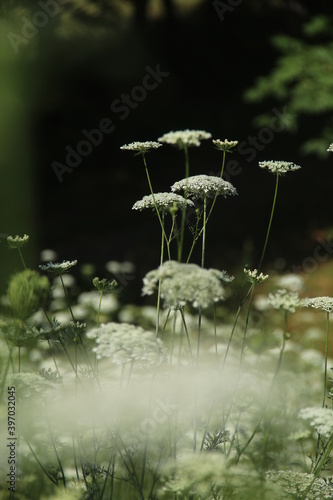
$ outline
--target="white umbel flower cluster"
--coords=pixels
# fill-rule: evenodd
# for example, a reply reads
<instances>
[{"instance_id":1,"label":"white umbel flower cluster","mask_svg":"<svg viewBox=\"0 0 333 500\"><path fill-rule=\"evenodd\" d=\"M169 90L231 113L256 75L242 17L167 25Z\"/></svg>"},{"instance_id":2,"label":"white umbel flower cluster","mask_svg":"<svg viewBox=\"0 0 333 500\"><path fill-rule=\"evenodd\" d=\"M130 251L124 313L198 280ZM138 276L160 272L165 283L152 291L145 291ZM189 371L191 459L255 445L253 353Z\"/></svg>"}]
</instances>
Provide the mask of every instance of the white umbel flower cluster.
<instances>
[{"instance_id":1,"label":"white umbel flower cluster","mask_svg":"<svg viewBox=\"0 0 333 500\"><path fill-rule=\"evenodd\" d=\"M300 169L301 167L291 162L283 161L277 161L272 160L268 161L264 161L258 163L261 168L266 168L270 171L275 174L284 174L290 171L294 171Z\"/></svg>"},{"instance_id":2,"label":"white umbel flower cluster","mask_svg":"<svg viewBox=\"0 0 333 500\"><path fill-rule=\"evenodd\" d=\"M308 298L304 299L302 303L303 307L311 307L315 309L319 309L325 312L329 313L333 312L333 297L324 296L322 297Z\"/></svg>"},{"instance_id":3,"label":"white umbel flower cluster","mask_svg":"<svg viewBox=\"0 0 333 500\"><path fill-rule=\"evenodd\" d=\"M333 410L328 408L322 408L311 407L300 410L299 417L305 420L309 420L310 426L314 428L321 436L327 438L331 436L333 432Z\"/></svg>"},{"instance_id":4,"label":"white umbel flower cluster","mask_svg":"<svg viewBox=\"0 0 333 500\"><path fill-rule=\"evenodd\" d=\"M169 132L158 138L158 141L164 143L177 146L182 149L185 146L189 147L194 146L198 147L201 143L199 141L211 138L211 133L201 130L191 130L187 129L180 131L173 131Z\"/></svg>"},{"instance_id":5,"label":"white umbel flower cluster","mask_svg":"<svg viewBox=\"0 0 333 500\"><path fill-rule=\"evenodd\" d=\"M217 140L212 140L212 142L216 147L218 149L224 151L229 152L238 145L238 141L230 141L226 139L223 141L219 139L215 139Z\"/></svg>"},{"instance_id":6,"label":"white umbel flower cluster","mask_svg":"<svg viewBox=\"0 0 333 500\"><path fill-rule=\"evenodd\" d=\"M333 152L333 143L331 143L327 150L329 152Z\"/></svg>"},{"instance_id":7,"label":"white umbel flower cluster","mask_svg":"<svg viewBox=\"0 0 333 500\"><path fill-rule=\"evenodd\" d=\"M66 272L77 264L77 260L73 260L75 261L64 261L61 263L53 263L51 262L47 264L43 265L39 265L39 268L44 271L50 272L50 273L58 275L62 274Z\"/></svg>"},{"instance_id":8,"label":"white umbel flower cluster","mask_svg":"<svg viewBox=\"0 0 333 500\"><path fill-rule=\"evenodd\" d=\"M244 273L247 280L254 284L258 284L263 282L268 279L269 276L262 273L258 274L258 270L256 269L255 269L252 271L248 269L244 268Z\"/></svg>"},{"instance_id":9,"label":"white umbel flower cluster","mask_svg":"<svg viewBox=\"0 0 333 500\"><path fill-rule=\"evenodd\" d=\"M27 244L29 240L29 236L25 234L21 237L17 235L15 236L8 236L7 238L7 242L9 246L10 249L19 248L20 248L26 244Z\"/></svg>"},{"instance_id":10,"label":"white umbel flower cluster","mask_svg":"<svg viewBox=\"0 0 333 500\"><path fill-rule=\"evenodd\" d=\"M221 195L225 197L229 195L236 195L237 192L233 185L229 182L225 181L219 177L204 175L196 175L178 181L171 186L171 190L174 192L181 191L187 192L187 194L195 199L213 198L217 195Z\"/></svg>"},{"instance_id":11,"label":"white umbel flower cluster","mask_svg":"<svg viewBox=\"0 0 333 500\"><path fill-rule=\"evenodd\" d=\"M332 486L322 478L317 478L312 474L293 472L289 470L283 471L271 470L266 473L266 477L268 481L278 484L285 493L285 496L280 498L298 498L306 500L332 499ZM305 491L312 485L308 493ZM306 496L304 496L306 492Z\"/></svg>"},{"instance_id":12,"label":"white umbel flower cluster","mask_svg":"<svg viewBox=\"0 0 333 500\"><path fill-rule=\"evenodd\" d=\"M191 200L187 200L182 196L174 193L164 192L162 193L154 193L154 197L151 195L144 196L143 198L135 203L132 208L134 210L138 210L151 209L155 210L155 203L161 212L167 212L176 205L176 207L182 209L185 205L194 208L195 206Z\"/></svg>"},{"instance_id":13,"label":"white umbel flower cluster","mask_svg":"<svg viewBox=\"0 0 333 500\"><path fill-rule=\"evenodd\" d=\"M195 308L206 308L225 298L224 288L222 282L231 282L233 278L228 276L226 272L213 269L204 269L195 264L189 264L179 263L175 261L167 261L157 269L149 272L145 277L143 281L144 285L142 291L142 295L151 295L157 290L159 281L161 282L160 294L165 306L171 309L179 309L190 303Z\"/></svg>"},{"instance_id":14,"label":"white umbel flower cluster","mask_svg":"<svg viewBox=\"0 0 333 500\"><path fill-rule=\"evenodd\" d=\"M166 360L166 350L161 340L156 338L155 334L140 327L131 324L110 322L111 323L102 324L97 328L92 329L86 334L88 338L94 339L97 345L92 349L96 354L97 359L106 358L111 358L113 363L120 364L135 362L146 368L158 366Z\"/></svg>"},{"instance_id":15,"label":"white umbel flower cluster","mask_svg":"<svg viewBox=\"0 0 333 500\"><path fill-rule=\"evenodd\" d=\"M152 149L157 149L163 145L157 142L151 141L140 142L136 141L135 142L128 144L126 144L120 147L121 150L125 150L136 151L140 153L144 153Z\"/></svg>"},{"instance_id":16,"label":"white umbel flower cluster","mask_svg":"<svg viewBox=\"0 0 333 500\"><path fill-rule=\"evenodd\" d=\"M284 289L280 289L274 294L270 293L268 296L268 304L272 307L276 309L281 309L287 312L294 313L299 306L300 308L301 302L299 296L297 292L290 292Z\"/></svg>"}]
</instances>

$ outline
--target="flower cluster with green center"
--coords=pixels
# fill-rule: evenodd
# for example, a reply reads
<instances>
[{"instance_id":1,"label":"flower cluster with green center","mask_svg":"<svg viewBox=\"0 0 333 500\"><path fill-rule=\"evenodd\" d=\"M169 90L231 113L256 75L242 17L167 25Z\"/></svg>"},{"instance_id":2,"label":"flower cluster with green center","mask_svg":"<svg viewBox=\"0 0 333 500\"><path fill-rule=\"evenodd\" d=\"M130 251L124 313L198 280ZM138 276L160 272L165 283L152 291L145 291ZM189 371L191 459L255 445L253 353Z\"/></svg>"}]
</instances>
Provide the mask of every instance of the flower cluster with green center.
<instances>
[{"instance_id":1,"label":"flower cluster with green center","mask_svg":"<svg viewBox=\"0 0 333 500\"><path fill-rule=\"evenodd\" d=\"M238 145L238 141L230 141L226 139L223 141L219 139L215 139L217 140L212 140L212 142L216 147L218 149L227 152L232 152L231 150L237 146Z\"/></svg>"},{"instance_id":2,"label":"flower cluster with green center","mask_svg":"<svg viewBox=\"0 0 333 500\"><path fill-rule=\"evenodd\" d=\"M199 147L201 143L200 141L211 138L211 133L201 130L191 130L187 129L180 131L171 131L158 138L158 141L164 143L177 146L179 148L183 150L184 146L189 147L196 146L194 147Z\"/></svg>"},{"instance_id":3,"label":"flower cluster with green center","mask_svg":"<svg viewBox=\"0 0 333 500\"><path fill-rule=\"evenodd\" d=\"M68 271L77 264L77 260L73 260L75 261L64 261L61 263L53 263L51 262L47 264L43 265L39 265L39 268L44 271L51 273L51 274L60 275Z\"/></svg>"},{"instance_id":4,"label":"flower cluster with green center","mask_svg":"<svg viewBox=\"0 0 333 500\"><path fill-rule=\"evenodd\" d=\"M8 236L7 238L7 242L10 249L17 249L22 247L27 244L29 240L29 236L25 234L24 233L23 237L17 236L19 235L13 236Z\"/></svg>"},{"instance_id":5,"label":"flower cluster with green center","mask_svg":"<svg viewBox=\"0 0 333 500\"><path fill-rule=\"evenodd\" d=\"M301 168L300 166L295 164L291 162L283 161L276 161L273 160L269 161L265 161L259 162L260 169L261 168L265 168L275 174L279 174L281 175L286 173L290 171L295 171Z\"/></svg>"},{"instance_id":6,"label":"flower cluster with green center","mask_svg":"<svg viewBox=\"0 0 333 500\"><path fill-rule=\"evenodd\" d=\"M237 191L231 183L220 178L220 177L204 175L196 175L178 181L171 186L171 190L174 192L181 191L185 192L194 199L214 198L217 195L221 195L225 197L229 195L236 195Z\"/></svg>"},{"instance_id":7,"label":"flower cluster with green center","mask_svg":"<svg viewBox=\"0 0 333 500\"><path fill-rule=\"evenodd\" d=\"M155 210L155 202L158 209L162 212L168 212L175 207L183 209L182 208L186 206L193 208L195 207L194 203L190 200L185 200L185 198L180 195L173 193L163 192L165 193L158 193L154 194L154 198L150 195L145 196L140 200L135 203L132 208L134 210L138 210L151 209Z\"/></svg>"},{"instance_id":8,"label":"flower cluster with green center","mask_svg":"<svg viewBox=\"0 0 333 500\"><path fill-rule=\"evenodd\" d=\"M233 281L233 277L228 276L226 272L213 269L204 269L195 264L186 264L173 261L167 261L158 268L147 273L143 280L143 284L142 295L152 295L158 288L160 281L160 294L165 307L172 309L180 309L189 304L196 308L206 308L225 298L225 291L222 283Z\"/></svg>"},{"instance_id":9,"label":"flower cluster with green center","mask_svg":"<svg viewBox=\"0 0 333 500\"><path fill-rule=\"evenodd\" d=\"M258 284L263 282L268 279L269 276L262 273L258 274L258 270L256 269L255 269L252 271L248 269L244 268L244 272L246 279L252 283L253 284Z\"/></svg>"}]
</instances>

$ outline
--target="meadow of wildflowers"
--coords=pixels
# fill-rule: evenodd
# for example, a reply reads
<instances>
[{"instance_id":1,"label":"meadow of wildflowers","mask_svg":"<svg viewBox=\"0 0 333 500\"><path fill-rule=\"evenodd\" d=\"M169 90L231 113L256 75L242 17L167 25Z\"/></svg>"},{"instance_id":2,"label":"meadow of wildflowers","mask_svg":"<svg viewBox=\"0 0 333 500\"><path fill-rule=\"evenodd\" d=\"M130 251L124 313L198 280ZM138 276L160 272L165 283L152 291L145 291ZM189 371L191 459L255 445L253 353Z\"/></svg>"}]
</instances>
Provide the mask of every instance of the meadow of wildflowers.
<instances>
[{"instance_id":1,"label":"meadow of wildflowers","mask_svg":"<svg viewBox=\"0 0 333 500\"><path fill-rule=\"evenodd\" d=\"M261 161L258 166L273 175L272 204L260 260L244 268L239 276L232 276L229 269L205 268L207 236L216 203L221 203L227 208L229 196L237 196L237 188L223 178L226 155L232 153L238 142L211 138L211 134L200 129L168 132L157 141L135 142L122 146L124 152L141 155L148 192L133 205L133 217L146 217L146 208L152 211L161 231L159 266L142 277L142 293L148 305L121 304L117 271L134 272L131 263L108 262L106 277L93 277L89 291L80 290L72 273L80 265L77 261L45 262L36 269L30 269L24 257L24 246L30 243L28 235L7 237L9 250L16 251L23 270L9 277L7 295L1 298L0 322L1 411L0 498L35 499L176 499L180 500L273 499L333 499L332 457L333 449L333 397L331 373L330 314L333 310L333 297L312 297L301 275L270 276L262 272L270 234L274 227L274 212L284 175L301 175L300 166L288 161ZM178 147L180 165L184 160L184 176L162 192L154 191L149 172L149 154L163 154L163 147ZM219 175L190 175L189 149L198 147L205 139L223 154ZM201 247L200 262L193 262L192 256L195 246ZM318 324L310 332L305 320L311 312L311 322ZM321 348L315 349L314 337Z\"/></svg>"}]
</instances>

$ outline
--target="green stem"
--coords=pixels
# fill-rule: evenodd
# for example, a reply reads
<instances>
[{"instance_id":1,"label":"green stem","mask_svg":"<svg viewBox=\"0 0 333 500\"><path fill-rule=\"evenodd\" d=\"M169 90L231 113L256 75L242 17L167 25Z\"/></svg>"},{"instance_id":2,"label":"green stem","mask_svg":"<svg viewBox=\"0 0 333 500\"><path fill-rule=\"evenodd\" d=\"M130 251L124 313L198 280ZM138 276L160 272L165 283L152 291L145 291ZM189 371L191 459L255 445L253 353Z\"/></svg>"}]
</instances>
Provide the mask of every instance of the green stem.
<instances>
[{"instance_id":1,"label":"green stem","mask_svg":"<svg viewBox=\"0 0 333 500\"><path fill-rule=\"evenodd\" d=\"M184 194L185 201L182 212L181 229L180 237L180 241L178 249L178 262L181 262L184 238L185 227L186 209L186 208L188 193L186 188ZM189 160L188 149L187 145L184 144L185 164L185 178L187 179L189 176Z\"/></svg>"},{"instance_id":2,"label":"green stem","mask_svg":"<svg viewBox=\"0 0 333 500\"><path fill-rule=\"evenodd\" d=\"M18 246L18 250L20 257L21 261L23 265L24 269L27 269L22 253L20 248Z\"/></svg>"},{"instance_id":3,"label":"green stem","mask_svg":"<svg viewBox=\"0 0 333 500\"><path fill-rule=\"evenodd\" d=\"M241 350L240 363L240 365L242 365L243 357L244 357L244 353L246 338L248 326L250 314L252 307L253 295L255 287L255 284L251 284L250 291L250 295L248 307L245 324L244 333Z\"/></svg>"},{"instance_id":4,"label":"green stem","mask_svg":"<svg viewBox=\"0 0 333 500\"><path fill-rule=\"evenodd\" d=\"M190 354L192 360L193 362L193 358L192 351L190 341L187 327L183 310L181 309L179 309L181 314L185 330L188 343Z\"/></svg>"},{"instance_id":5,"label":"green stem","mask_svg":"<svg viewBox=\"0 0 333 500\"><path fill-rule=\"evenodd\" d=\"M149 186L153 201L156 212L161 226L162 232L166 242L168 241L167 235L166 235L163 222L162 221L161 217L155 198L153 190L146 161L145 154L141 152L143 160L147 178ZM167 246L168 252L168 257L170 261L171 259L169 246Z\"/></svg>"},{"instance_id":6,"label":"green stem","mask_svg":"<svg viewBox=\"0 0 333 500\"><path fill-rule=\"evenodd\" d=\"M277 172L276 176L276 180L275 191L273 201L270 218L268 227L265 241L264 246L259 265L258 266L258 274L260 270L262 265L265 254L268 241L270 233L275 207L277 196L278 189L279 173Z\"/></svg>"},{"instance_id":7,"label":"green stem","mask_svg":"<svg viewBox=\"0 0 333 500\"><path fill-rule=\"evenodd\" d=\"M157 303L156 320L156 337L158 337L159 329L160 308L161 292L161 281L159 278L158 287ZM162 231L161 244L160 267L161 266L162 266L164 259L164 236ZM164 211L162 214L162 222L164 226Z\"/></svg>"},{"instance_id":8,"label":"green stem","mask_svg":"<svg viewBox=\"0 0 333 500\"><path fill-rule=\"evenodd\" d=\"M99 302L97 318L97 329L99 326L100 320L100 316L101 306L103 295L103 289L100 294L100 298Z\"/></svg>"},{"instance_id":9,"label":"green stem","mask_svg":"<svg viewBox=\"0 0 333 500\"><path fill-rule=\"evenodd\" d=\"M59 276L63 287L66 299L71 315L73 321L75 322L75 320L71 307L68 294L65 286L63 280L61 273Z\"/></svg>"},{"instance_id":10,"label":"green stem","mask_svg":"<svg viewBox=\"0 0 333 500\"><path fill-rule=\"evenodd\" d=\"M327 312L326 315L326 334L325 353L325 359L324 376L324 380L323 397L322 408L325 408L326 395L327 385L327 367L328 353L329 333L329 312Z\"/></svg>"}]
</instances>

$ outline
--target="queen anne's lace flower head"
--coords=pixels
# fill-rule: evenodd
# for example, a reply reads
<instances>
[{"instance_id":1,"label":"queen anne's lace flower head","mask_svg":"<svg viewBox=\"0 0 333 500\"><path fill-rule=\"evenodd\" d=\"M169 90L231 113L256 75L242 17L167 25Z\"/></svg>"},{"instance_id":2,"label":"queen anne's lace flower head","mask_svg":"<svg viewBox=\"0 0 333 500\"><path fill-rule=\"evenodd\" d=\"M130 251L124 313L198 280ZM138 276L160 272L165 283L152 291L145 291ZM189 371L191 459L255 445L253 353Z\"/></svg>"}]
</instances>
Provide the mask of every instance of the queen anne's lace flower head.
<instances>
[{"instance_id":1,"label":"queen anne's lace flower head","mask_svg":"<svg viewBox=\"0 0 333 500\"><path fill-rule=\"evenodd\" d=\"M229 195L236 195L237 192L233 185L229 182L225 181L219 177L204 175L196 175L178 181L171 186L171 190L174 192L181 191L185 192L194 199L213 198L217 194L225 197Z\"/></svg>"},{"instance_id":2,"label":"queen anne's lace flower head","mask_svg":"<svg viewBox=\"0 0 333 500\"><path fill-rule=\"evenodd\" d=\"M125 150L136 151L140 153L145 153L150 150L152 149L156 149L162 146L163 145L157 142L151 141L139 142L137 141L132 143L121 146L120 149Z\"/></svg>"},{"instance_id":3,"label":"queen anne's lace flower head","mask_svg":"<svg viewBox=\"0 0 333 500\"><path fill-rule=\"evenodd\" d=\"M226 139L223 141L219 139L215 139L217 140L212 140L213 144L215 145L217 149L228 152L232 152L231 150L237 146L238 145L238 141L230 141Z\"/></svg>"},{"instance_id":4,"label":"queen anne's lace flower head","mask_svg":"<svg viewBox=\"0 0 333 500\"><path fill-rule=\"evenodd\" d=\"M133 206L132 209L137 210L143 210L147 208L155 210L155 205L154 200L155 199L156 204L158 208L161 212L167 212L175 206L182 209L185 205L192 208L196 207L191 200L185 200L185 198L178 194L165 192L165 193L155 193L153 199L152 195L143 196L142 200L137 201Z\"/></svg>"},{"instance_id":5,"label":"queen anne's lace flower head","mask_svg":"<svg viewBox=\"0 0 333 500\"><path fill-rule=\"evenodd\" d=\"M161 340L156 338L155 334L140 327L126 323L117 323L112 322L101 325L87 332L87 338L95 339L96 345L93 349L98 359L105 358L111 358L115 364L122 364L130 362L136 362L141 364L145 368L159 365L166 360L166 350Z\"/></svg>"},{"instance_id":6,"label":"queen anne's lace flower head","mask_svg":"<svg viewBox=\"0 0 333 500\"><path fill-rule=\"evenodd\" d=\"M248 269L244 268L244 273L247 280L254 284L258 284L263 282L268 279L269 276L262 273L258 274L258 270L256 269L255 269L252 271Z\"/></svg>"},{"instance_id":7,"label":"queen anne's lace flower head","mask_svg":"<svg viewBox=\"0 0 333 500\"><path fill-rule=\"evenodd\" d=\"M290 171L294 171L300 169L301 167L291 162L283 161L276 161L270 160L272 161L265 161L259 162L259 166L262 168L266 168L270 171L275 174L284 174Z\"/></svg>"},{"instance_id":8,"label":"queen anne's lace flower head","mask_svg":"<svg viewBox=\"0 0 333 500\"><path fill-rule=\"evenodd\" d=\"M307 500L332 499L332 489L330 483L321 478L317 478L312 474L298 472L294 472L290 470L271 470L266 473L267 481L278 484L281 488L284 494L281 498L305 498Z\"/></svg>"},{"instance_id":9,"label":"queen anne's lace flower head","mask_svg":"<svg viewBox=\"0 0 333 500\"><path fill-rule=\"evenodd\" d=\"M333 143L331 143L327 150L327 151L332 152L333 152Z\"/></svg>"},{"instance_id":10,"label":"queen anne's lace flower head","mask_svg":"<svg viewBox=\"0 0 333 500\"><path fill-rule=\"evenodd\" d=\"M328 408L322 408L310 407L301 410L299 414L300 418L310 421L310 425L323 437L327 438L331 436L333 432L333 410Z\"/></svg>"},{"instance_id":11,"label":"queen anne's lace flower head","mask_svg":"<svg viewBox=\"0 0 333 500\"><path fill-rule=\"evenodd\" d=\"M62 274L66 272L70 269L77 264L77 260L73 260L75 261L64 261L61 263L53 263L51 262L45 265L39 265L39 268L44 271L50 272L50 273L58 275Z\"/></svg>"},{"instance_id":12,"label":"queen anne's lace flower head","mask_svg":"<svg viewBox=\"0 0 333 500\"><path fill-rule=\"evenodd\" d=\"M19 235L13 236L8 236L7 238L7 242L10 249L13 249L20 248L28 243L29 239L29 236L25 234L24 233L23 237L17 236Z\"/></svg>"},{"instance_id":13,"label":"queen anne's lace flower head","mask_svg":"<svg viewBox=\"0 0 333 500\"><path fill-rule=\"evenodd\" d=\"M182 150L186 145L187 147L196 146L197 147L201 145L200 140L208 139L211 138L211 134L208 132L200 130L191 130L188 129L180 131L173 131L169 132L158 138L158 141L161 142L177 146Z\"/></svg>"},{"instance_id":14,"label":"queen anne's lace flower head","mask_svg":"<svg viewBox=\"0 0 333 500\"><path fill-rule=\"evenodd\" d=\"M142 295L152 295L157 289L160 280L160 294L165 306L172 309L179 309L190 303L195 308L206 308L225 298L224 288L222 283L231 281L234 277L229 277L225 271L219 271L215 269L204 269L195 264L189 264L179 263L175 261L167 261L157 269L149 272L145 277L143 281L144 285L142 291Z\"/></svg>"},{"instance_id":15,"label":"queen anne's lace flower head","mask_svg":"<svg viewBox=\"0 0 333 500\"><path fill-rule=\"evenodd\" d=\"M322 297L309 298L303 299L302 303L303 307L310 307L324 311L329 313L333 312L333 298L331 297L324 296Z\"/></svg>"},{"instance_id":16,"label":"queen anne's lace flower head","mask_svg":"<svg viewBox=\"0 0 333 500\"><path fill-rule=\"evenodd\" d=\"M298 293L294 292L290 292L286 290L282 289L273 294L269 294L268 298L268 302L270 306L276 309L281 309L287 312L294 313L299 306L300 308L301 302L299 298Z\"/></svg>"}]
</instances>

